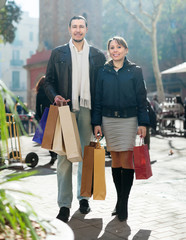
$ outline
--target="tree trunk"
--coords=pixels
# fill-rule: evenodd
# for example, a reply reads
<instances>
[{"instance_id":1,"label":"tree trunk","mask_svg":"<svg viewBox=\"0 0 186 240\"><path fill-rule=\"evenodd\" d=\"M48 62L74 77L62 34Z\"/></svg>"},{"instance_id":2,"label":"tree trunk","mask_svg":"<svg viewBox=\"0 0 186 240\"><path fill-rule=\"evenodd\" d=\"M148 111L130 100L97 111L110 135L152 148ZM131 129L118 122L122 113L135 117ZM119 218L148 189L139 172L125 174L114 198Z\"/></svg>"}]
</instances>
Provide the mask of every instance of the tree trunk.
<instances>
[{"instance_id":1,"label":"tree trunk","mask_svg":"<svg viewBox=\"0 0 186 240\"><path fill-rule=\"evenodd\" d=\"M152 45L152 61L153 69L156 81L157 90L158 100L161 102L165 100L164 90L162 80L160 71L159 67L158 58L157 41L157 35L156 24L154 21L152 24L152 33L151 37Z\"/></svg>"},{"instance_id":2,"label":"tree trunk","mask_svg":"<svg viewBox=\"0 0 186 240\"><path fill-rule=\"evenodd\" d=\"M117 0L118 3L122 6L123 10L131 16L144 30L151 38L152 52L152 60L153 70L156 81L157 93L159 101L161 102L165 100L164 91L161 75L159 67L158 59L157 42L157 22L160 15L163 4L165 0L163 0L159 1L158 5L154 6L154 11L151 15L147 12L143 10L142 6L142 2L143 1L139 0L139 7L142 14L148 18L151 22L151 29L135 14L126 7L125 3L121 0ZM154 3L153 0L152 1L152 3Z\"/></svg>"}]
</instances>

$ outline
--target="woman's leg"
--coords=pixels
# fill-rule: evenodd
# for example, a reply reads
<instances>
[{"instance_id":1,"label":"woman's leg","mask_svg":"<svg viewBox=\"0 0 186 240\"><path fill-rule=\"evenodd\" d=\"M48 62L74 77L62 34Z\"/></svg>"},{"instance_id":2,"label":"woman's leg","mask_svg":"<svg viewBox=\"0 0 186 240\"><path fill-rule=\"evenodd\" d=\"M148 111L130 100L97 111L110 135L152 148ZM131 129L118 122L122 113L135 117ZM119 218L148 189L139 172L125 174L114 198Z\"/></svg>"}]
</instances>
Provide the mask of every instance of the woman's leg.
<instances>
[{"instance_id":1,"label":"woman's leg","mask_svg":"<svg viewBox=\"0 0 186 240\"><path fill-rule=\"evenodd\" d=\"M114 182L117 194L117 202L115 208L112 213L112 216L119 214L118 213L119 202L121 197L121 171L122 167L121 169L121 164L119 160L119 154L120 153L111 151L112 163L112 172L113 182Z\"/></svg>"},{"instance_id":2,"label":"woman's leg","mask_svg":"<svg viewBox=\"0 0 186 240\"><path fill-rule=\"evenodd\" d=\"M131 188L133 184L134 172L134 170L132 169L122 169L121 184L121 199L118 212L118 217L120 221L126 221L128 217L128 200Z\"/></svg>"},{"instance_id":3,"label":"woman's leg","mask_svg":"<svg viewBox=\"0 0 186 240\"><path fill-rule=\"evenodd\" d=\"M120 152L119 154L119 158L121 162L122 167L121 172L121 192L120 203L118 209L118 217L120 221L124 221L127 220L128 216L128 200L132 185L133 185L134 172L133 167L132 161L133 157L133 152L131 151L127 151L123 152Z\"/></svg>"}]
</instances>

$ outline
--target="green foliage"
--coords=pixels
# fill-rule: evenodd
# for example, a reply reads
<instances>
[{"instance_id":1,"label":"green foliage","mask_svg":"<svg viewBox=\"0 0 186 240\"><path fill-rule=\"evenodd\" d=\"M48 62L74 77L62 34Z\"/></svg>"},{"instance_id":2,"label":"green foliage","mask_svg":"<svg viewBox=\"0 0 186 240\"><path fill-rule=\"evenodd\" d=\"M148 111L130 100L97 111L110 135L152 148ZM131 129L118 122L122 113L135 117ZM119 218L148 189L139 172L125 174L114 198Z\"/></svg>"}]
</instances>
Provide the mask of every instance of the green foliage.
<instances>
[{"instance_id":1,"label":"green foliage","mask_svg":"<svg viewBox=\"0 0 186 240\"><path fill-rule=\"evenodd\" d=\"M18 6L16 5L14 1L7 1L7 3L4 8L0 9L0 36L1 36L4 43L5 43L7 42L12 43L15 37L15 32L17 28L16 27L16 23L17 23L21 20L21 16L22 12Z\"/></svg>"},{"instance_id":2,"label":"green foliage","mask_svg":"<svg viewBox=\"0 0 186 240\"><path fill-rule=\"evenodd\" d=\"M0 166L0 233L6 233L7 229L6 228L7 225L14 229L15 233L22 236L25 239L27 239L28 233L31 234L32 238L36 240L39 239L31 223L31 219L39 223L40 223L39 219L38 219L36 214L29 203L23 200L16 201L12 195L13 192L30 195L34 195L29 192L25 192L21 190L17 190L13 188L11 188L9 183L13 181L20 181L22 178L27 177L36 173L36 171L19 173L7 174L5 173L3 176L4 171L1 170L7 167L5 166ZM6 151L6 142L8 138L8 134L6 122L6 116L5 112L4 99L6 99L6 103L9 108L10 112L14 114L16 121L16 123L21 124L20 119L15 109L15 103L16 99L23 107L23 105L8 89L4 83L0 79L0 154L0 158L1 157L0 161L1 165L5 163L1 161L4 159L4 154Z\"/></svg>"},{"instance_id":3,"label":"green foliage","mask_svg":"<svg viewBox=\"0 0 186 240\"><path fill-rule=\"evenodd\" d=\"M32 171L34 172L20 173L16 173L5 175L4 176L0 178L0 213L1 211L0 220L0 233L5 232L6 230L5 226L8 225L13 229L14 229L15 233L21 236L25 239L27 239L28 233L32 235L32 239L36 240L39 239L39 238L34 229L31 222L31 219L40 223L42 229L42 225L32 207L29 203L23 200L16 201L11 195L10 192L17 192L19 193L33 195L32 193L22 191L7 187L7 182L18 181L25 177L27 177L36 173L36 171ZM5 185L6 187L3 186Z\"/></svg>"}]
</instances>

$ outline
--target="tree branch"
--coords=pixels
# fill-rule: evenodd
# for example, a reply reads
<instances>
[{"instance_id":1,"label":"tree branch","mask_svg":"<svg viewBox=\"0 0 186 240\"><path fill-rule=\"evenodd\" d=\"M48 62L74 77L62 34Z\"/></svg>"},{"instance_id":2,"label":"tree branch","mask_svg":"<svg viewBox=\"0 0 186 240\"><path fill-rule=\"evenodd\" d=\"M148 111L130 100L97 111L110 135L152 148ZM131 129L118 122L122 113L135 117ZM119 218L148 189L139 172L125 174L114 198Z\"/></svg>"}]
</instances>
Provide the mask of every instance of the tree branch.
<instances>
[{"instance_id":1,"label":"tree branch","mask_svg":"<svg viewBox=\"0 0 186 240\"><path fill-rule=\"evenodd\" d=\"M156 24L160 16L163 4L164 4L165 0L162 0L159 2L160 3L156 5L155 8L153 16L154 23L155 22Z\"/></svg>"},{"instance_id":2,"label":"tree branch","mask_svg":"<svg viewBox=\"0 0 186 240\"><path fill-rule=\"evenodd\" d=\"M124 10L124 11L130 15L134 20L136 20L139 25L150 35L151 35L151 30L144 24L142 20L137 17L133 12L129 11L127 7L125 5L121 0L116 0L121 6Z\"/></svg>"},{"instance_id":3,"label":"tree branch","mask_svg":"<svg viewBox=\"0 0 186 240\"><path fill-rule=\"evenodd\" d=\"M141 13L147 17L150 18L151 22L153 18L153 16L149 14L145 11L144 11L142 7L142 3L141 0L139 0L139 8Z\"/></svg>"}]
</instances>

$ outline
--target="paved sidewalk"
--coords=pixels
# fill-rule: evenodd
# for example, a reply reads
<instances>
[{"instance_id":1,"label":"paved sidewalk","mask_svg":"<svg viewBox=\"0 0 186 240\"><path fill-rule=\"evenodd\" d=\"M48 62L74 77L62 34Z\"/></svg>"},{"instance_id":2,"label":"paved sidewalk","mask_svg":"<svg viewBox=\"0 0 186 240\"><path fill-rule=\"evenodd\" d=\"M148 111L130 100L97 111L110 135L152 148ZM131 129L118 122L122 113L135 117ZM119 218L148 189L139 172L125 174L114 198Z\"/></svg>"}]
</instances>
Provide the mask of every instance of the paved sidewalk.
<instances>
[{"instance_id":1,"label":"paved sidewalk","mask_svg":"<svg viewBox=\"0 0 186 240\"><path fill-rule=\"evenodd\" d=\"M78 210L79 204L76 198L76 180L77 164L73 163L73 186L74 198L71 213L71 217L68 225L72 228L76 240L93 240L97 239L106 240L124 239L133 240L186 240L186 139L179 137L167 137L157 136L151 138L151 148L150 152L152 164L153 177L147 180L135 180L131 193L129 201L129 218L127 222L119 222L116 217L111 217L111 211L114 209L116 201L116 194L112 179L111 170L110 166L106 166L106 174L107 196L105 201L95 201L91 199L90 203L92 211L86 215L80 214ZM39 164L34 168L38 170L37 175L24 179L18 185L23 189L29 190L42 198L24 196L31 203L38 214L42 217L49 220L54 219L58 212L58 207L56 202L57 196L56 164L50 168L47 163L51 160L47 150L42 149L31 141L32 137L21 137L21 145L24 158L30 152L35 151L39 156ZM110 159L106 157L106 165L109 165ZM173 154L169 155L171 149Z\"/></svg>"}]
</instances>

